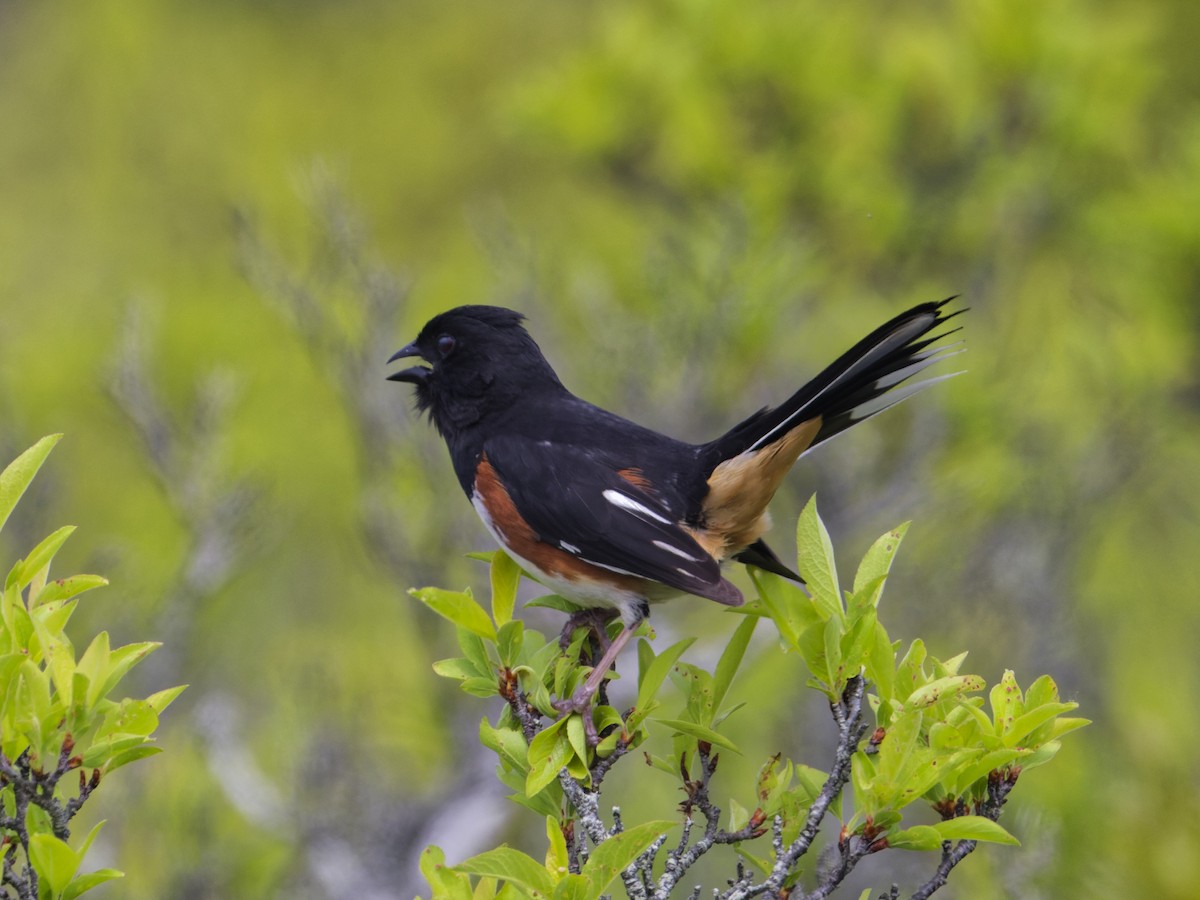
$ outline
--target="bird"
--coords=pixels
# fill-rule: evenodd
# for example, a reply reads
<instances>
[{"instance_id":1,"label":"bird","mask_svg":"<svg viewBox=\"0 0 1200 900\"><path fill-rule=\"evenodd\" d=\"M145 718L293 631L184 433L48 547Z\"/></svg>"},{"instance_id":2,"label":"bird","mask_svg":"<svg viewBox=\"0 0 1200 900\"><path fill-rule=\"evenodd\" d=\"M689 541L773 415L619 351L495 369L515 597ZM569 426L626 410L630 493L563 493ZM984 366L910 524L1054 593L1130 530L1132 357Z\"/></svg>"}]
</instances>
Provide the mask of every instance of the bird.
<instances>
[{"instance_id":1,"label":"bird","mask_svg":"<svg viewBox=\"0 0 1200 900\"><path fill-rule=\"evenodd\" d=\"M961 351L960 342L938 343L960 329L937 330L966 309L948 310L951 298L918 304L876 328L777 406L760 409L711 441L697 444L675 439L581 399L565 387L516 311L499 306L465 305L437 314L387 364L418 357L419 363L388 375L387 380L414 385L417 411L426 414L447 445L457 480L492 536L527 574L582 608L581 616L604 622L619 615L623 629L604 645L602 656L575 694L554 703L560 714L587 713L594 693L655 602L689 594L735 608L745 602L741 591L722 574L722 563L734 560L801 581L763 540L770 523L768 504L793 464L809 450L956 372L910 381L928 367ZM563 635L581 621L573 617Z\"/></svg>"}]
</instances>

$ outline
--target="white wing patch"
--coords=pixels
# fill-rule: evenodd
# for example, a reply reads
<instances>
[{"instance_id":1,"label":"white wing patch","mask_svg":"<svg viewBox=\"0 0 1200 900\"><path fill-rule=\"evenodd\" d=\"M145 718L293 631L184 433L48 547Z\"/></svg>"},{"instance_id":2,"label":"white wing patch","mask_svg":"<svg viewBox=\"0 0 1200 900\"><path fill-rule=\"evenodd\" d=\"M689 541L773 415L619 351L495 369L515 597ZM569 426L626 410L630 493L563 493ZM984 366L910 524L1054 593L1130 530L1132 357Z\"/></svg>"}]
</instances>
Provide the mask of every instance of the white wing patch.
<instances>
[{"instance_id":1,"label":"white wing patch","mask_svg":"<svg viewBox=\"0 0 1200 900\"><path fill-rule=\"evenodd\" d=\"M652 540L653 545L663 550L673 554L681 558L691 562L699 562L700 559L686 552L680 548L660 540Z\"/></svg>"},{"instance_id":2,"label":"white wing patch","mask_svg":"<svg viewBox=\"0 0 1200 900\"><path fill-rule=\"evenodd\" d=\"M603 497L611 504L621 509L635 514L643 518L648 518L664 524L671 524L670 520L657 513L653 510L629 496L613 489L605 489L602 493Z\"/></svg>"}]
</instances>

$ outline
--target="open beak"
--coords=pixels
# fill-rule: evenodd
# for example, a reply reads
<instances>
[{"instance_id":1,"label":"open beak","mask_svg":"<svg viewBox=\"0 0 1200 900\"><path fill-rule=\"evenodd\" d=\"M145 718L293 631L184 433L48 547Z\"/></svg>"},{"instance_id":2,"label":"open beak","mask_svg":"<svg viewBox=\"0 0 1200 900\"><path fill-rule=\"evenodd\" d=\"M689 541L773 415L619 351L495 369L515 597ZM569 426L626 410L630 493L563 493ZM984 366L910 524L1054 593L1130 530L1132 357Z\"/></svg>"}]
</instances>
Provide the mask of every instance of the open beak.
<instances>
[{"instance_id":1,"label":"open beak","mask_svg":"<svg viewBox=\"0 0 1200 900\"><path fill-rule=\"evenodd\" d=\"M415 366L398 371L387 376L387 380L419 384L429 377L431 370L424 366ZM397 360L421 355L415 343L410 343L395 353L387 360L389 364Z\"/></svg>"}]
</instances>

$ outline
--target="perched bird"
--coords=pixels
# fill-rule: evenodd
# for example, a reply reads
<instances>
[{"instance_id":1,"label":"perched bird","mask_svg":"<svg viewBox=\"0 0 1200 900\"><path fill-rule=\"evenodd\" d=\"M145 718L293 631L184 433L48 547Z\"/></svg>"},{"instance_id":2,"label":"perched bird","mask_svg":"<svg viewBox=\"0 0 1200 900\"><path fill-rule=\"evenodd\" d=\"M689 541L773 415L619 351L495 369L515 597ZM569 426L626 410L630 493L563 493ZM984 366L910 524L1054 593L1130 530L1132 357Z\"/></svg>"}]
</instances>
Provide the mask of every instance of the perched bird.
<instances>
[{"instance_id":1,"label":"perched bird","mask_svg":"<svg viewBox=\"0 0 1200 900\"><path fill-rule=\"evenodd\" d=\"M777 407L760 410L712 441L693 445L656 432L582 400L566 389L522 323L524 316L506 308L478 305L461 306L431 318L416 338L387 361L418 356L426 363L394 372L388 379L415 385L417 407L427 413L448 446L458 480L489 531L526 572L561 595L586 608L620 616L624 626L575 695L556 704L561 712L584 712L617 655L649 612L649 603L688 593L734 607L744 602L741 592L721 574L721 562L733 559L799 580L761 539L769 523L767 505L793 463L809 449L949 375L904 383L923 369L955 352L954 346L930 346L951 332L930 333L956 314L944 311L951 299L918 305L878 327Z\"/></svg>"}]
</instances>

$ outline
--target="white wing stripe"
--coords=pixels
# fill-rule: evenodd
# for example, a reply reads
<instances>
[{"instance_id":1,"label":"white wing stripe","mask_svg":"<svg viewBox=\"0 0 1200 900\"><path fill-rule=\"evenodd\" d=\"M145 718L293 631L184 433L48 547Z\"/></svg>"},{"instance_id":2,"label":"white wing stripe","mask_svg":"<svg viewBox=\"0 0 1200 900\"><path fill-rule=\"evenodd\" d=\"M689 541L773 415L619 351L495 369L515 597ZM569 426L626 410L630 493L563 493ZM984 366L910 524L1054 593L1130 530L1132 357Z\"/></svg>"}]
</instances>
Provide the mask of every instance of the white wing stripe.
<instances>
[{"instance_id":1,"label":"white wing stripe","mask_svg":"<svg viewBox=\"0 0 1200 900\"><path fill-rule=\"evenodd\" d=\"M652 540L653 545L661 549L677 556L690 562L699 562L700 560L696 557L691 555L679 548L660 540Z\"/></svg>"},{"instance_id":2,"label":"white wing stripe","mask_svg":"<svg viewBox=\"0 0 1200 900\"><path fill-rule=\"evenodd\" d=\"M642 517L647 517L664 524L671 524L670 520L660 515L645 505L618 491L611 489L605 489L602 493L603 497L614 506Z\"/></svg>"}]
</instances>

